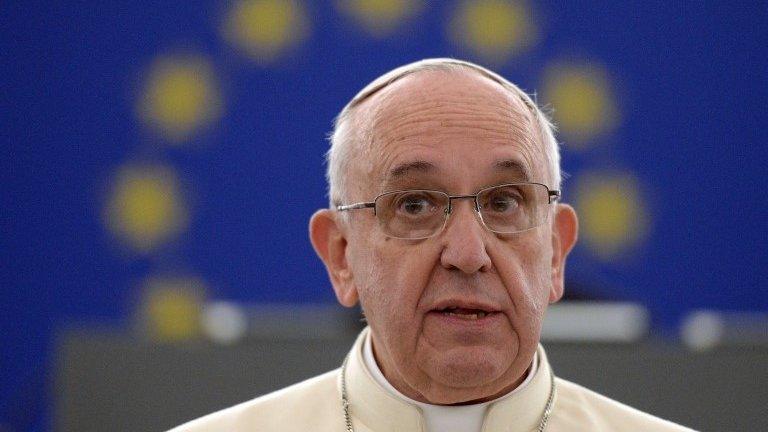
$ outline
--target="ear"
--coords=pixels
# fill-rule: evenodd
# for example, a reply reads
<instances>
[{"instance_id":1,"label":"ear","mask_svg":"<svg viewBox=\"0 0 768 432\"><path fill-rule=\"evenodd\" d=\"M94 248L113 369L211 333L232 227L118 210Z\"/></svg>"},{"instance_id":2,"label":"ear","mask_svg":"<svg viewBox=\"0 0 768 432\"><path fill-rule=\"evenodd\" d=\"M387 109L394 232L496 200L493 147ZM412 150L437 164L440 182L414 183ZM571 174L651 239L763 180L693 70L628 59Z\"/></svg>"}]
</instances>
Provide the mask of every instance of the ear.
<instances>
[{"instance_id":1,"label":"ear","mask_svg":"<svg viewBox=\"0 0 768 432\"><path fill-rule=\"evenodd\" d=\"M327 209L320 209L311 217L309 227L310 240L317 254L325 265L338 301L344 306L351 307L358 303L358 294L346 256L347 246L347 239L341 222L337 220L337 214Z\"/></svg>"},{"instance_id":2,"label":"ear","mask_svg":"<svg viewBox=\"0 0 768 432\"><path fill-rule=\"evenodd\" d=\"M564 290L564 272L566 257L575 244L578 236L578 219L574 209L570 205L564 204L557 204L556 206L552 234L552 270L551 268L552 286L549 298L549 303L555 303L563 296Z\"/></svg>"}]
</instances>

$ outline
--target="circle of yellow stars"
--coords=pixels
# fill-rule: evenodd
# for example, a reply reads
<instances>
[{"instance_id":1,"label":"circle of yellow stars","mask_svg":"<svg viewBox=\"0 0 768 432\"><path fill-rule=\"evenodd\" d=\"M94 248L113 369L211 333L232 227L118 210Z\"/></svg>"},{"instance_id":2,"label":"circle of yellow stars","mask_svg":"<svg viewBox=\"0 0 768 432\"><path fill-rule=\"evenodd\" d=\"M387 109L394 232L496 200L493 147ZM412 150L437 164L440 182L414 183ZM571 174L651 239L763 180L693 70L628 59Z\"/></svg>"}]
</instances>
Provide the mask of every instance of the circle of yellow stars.
<instances>
[{"instance_id":1,"label":"circle of yellow stars","mask_svg":"<svg viewBox=\"0 0 768 432\"><path fill-rule=\"evenodd\" d=\"M137 114L142 123L170 145L184 145L222 116L224 101L212 62L201 55L181 53L158 56L146 72L137 102ZM160 163L124 165L115 176L105 208L105 225L124 244L143 255L153 254L187 229L190 217L180 179L173 169ZM644 205L638 180L628 173L587 172L577 177L576 206L581 217L582 240L598 258L608 261L616 259L639 244L648 230L649 216ZM606 69L598 65L582 62L558 62L548 67L544 74L543 97L554 109L554 117L568 149L584 151L598 138L616 126L619 115ZM533 9L523 0L462 0L457 2L446 28L446 34L453 43L481 61L499 66L532 48L539 38ZM220 30L221 36L232 48L257 65L277 65L305 41L312 31L308 13L309 4L298 0L236 0L226 9ZM144 282L145 301L139 309L152 337L159 340L176 340L198 334L200 306L206 287L204 282L194 276L156 277ZM376 40L388 37L425 9L428 3L421 0L335 0L336 9L357 24Z\"/></svg>"}]
</instances>

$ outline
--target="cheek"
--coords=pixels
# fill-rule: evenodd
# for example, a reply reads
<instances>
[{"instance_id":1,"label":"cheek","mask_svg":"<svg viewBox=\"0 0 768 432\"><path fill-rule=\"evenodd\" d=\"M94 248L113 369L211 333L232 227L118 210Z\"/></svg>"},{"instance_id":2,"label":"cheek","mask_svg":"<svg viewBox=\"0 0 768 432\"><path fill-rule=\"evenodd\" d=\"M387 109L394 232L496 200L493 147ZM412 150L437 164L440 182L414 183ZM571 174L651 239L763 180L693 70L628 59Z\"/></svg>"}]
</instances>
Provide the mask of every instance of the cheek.
<instances>
[{"instance_id":1,"label":"cheek","mask_svg":"<svg viewBox=\"0 0 768 432\"><path fill-rule=\"evenodd\" d=\"M379 247L373 247L369 262L375 267L372 271L379 286L377 290L382 298L387 299L392 306L391 314L411 319L415 317L416 309L422 296L432 270L431 261L427 258L428 254L418 245L404 245L401 240L391 239L380 242Z\"/></svg>"},{"instance_id":2,"label":"cheek","mask_svg":"<svg viewBox=\"0 0 768 432\"><path fill-rule=\"evenodd\" d=\"M526 341L532 343L538 340L542 321L548 302L551 285L550 247L540 236L522 239L510 244L510 248L505 253L505 264L498 270L511 299L513 311L511 321L522 342Z\"/></svg>"},{"instance_id":3,"label":"cheek","mask_svg":"<svg viewBox=\"0 0 768 432\"><path fill-rule=\"evenodd\" d=\"M410 245L395 239L376 238L375 233L367 244L362 246L355 264L355 278L361 302L369 322L381 337L405 337L413 335L420 326L416 324L419 319L416 311L433 268L427 252L420 244ZM388 332L391 336L385 336Z\"/></svg>"},{"instance_id":4,"label":"cheek","mask_svg":"<svg viewBox=\"0 0 768 432\"><path fill-rule=\"evenodd\" d=\"M525 283L523 284L527 289L532 297L546 297L551 287L551 244L545 235L532 236L523 238L521 241L514 244L514 255L518 257L519 266L517 270L519 276Z\"/></svg>"}]
</instances>

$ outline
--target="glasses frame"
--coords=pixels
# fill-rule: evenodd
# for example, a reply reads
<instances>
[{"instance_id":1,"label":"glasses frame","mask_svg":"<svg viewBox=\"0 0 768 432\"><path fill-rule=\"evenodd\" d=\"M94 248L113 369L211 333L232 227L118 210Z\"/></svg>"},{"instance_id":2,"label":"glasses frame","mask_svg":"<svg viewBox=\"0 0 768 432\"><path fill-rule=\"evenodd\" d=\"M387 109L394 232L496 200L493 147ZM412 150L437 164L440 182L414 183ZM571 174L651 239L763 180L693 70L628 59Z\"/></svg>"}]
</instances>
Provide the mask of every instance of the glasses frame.
<instances>
[{"instance_id":1,"label":"glasses frame","mask_svg":"<svg viewBox=\"0 0 768 432\"><path fill-rule=\"evenodd\" d=\"M370 202L361 202L345 205L337 205L335 209L341 212L369 208L373 208L375 216L377 215L376 208L376 202L383 196L395 193L408 192L431 192L443 195L448 198L448 205L444 212L443 224L439 230L429 236L412 238L408 237L389 236L396 238L415 240L429 238L437 235L444 230L449 217L452 212L452 203L454 199L472 199L474 202L474 207L483 226L490 231L499 234L514 234L526 231L542 225L534 226L522 231L508 232L503 232L494 230L487 226L483 219L478 200L478 196L489 190L501 187L512 186L530 185L541 186L547 190L548 198L547 205L555 203L560 200L562 195L560 190L551 190L547 185L536 182L515 182L511 183L505 183L491 186L481 189L474 194L466 195L451 195L443 191L428 189L407 189L388 191L378 195Z\"/></svg>"}]
</instances>

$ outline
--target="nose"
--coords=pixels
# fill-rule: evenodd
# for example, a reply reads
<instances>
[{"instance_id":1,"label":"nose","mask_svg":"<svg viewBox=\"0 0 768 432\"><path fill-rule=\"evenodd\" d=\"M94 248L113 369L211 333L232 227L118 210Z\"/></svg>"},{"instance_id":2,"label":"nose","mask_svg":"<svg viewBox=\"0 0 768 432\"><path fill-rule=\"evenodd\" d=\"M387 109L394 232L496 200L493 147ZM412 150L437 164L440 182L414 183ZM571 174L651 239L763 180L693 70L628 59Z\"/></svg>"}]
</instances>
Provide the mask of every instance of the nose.
<instances>
[{"instance_id":1,"label":"nose","mask_svg":"<svg viewBox=\"0 0 768 432\"><path fill-rule=\"evenodd\" d=\"M490 270L492 263L486 247L489 233L482 225L472 200L460 200L452 202L452 210L442 234L443 249L441 255L441 265L445 268L451 270L458 270L464 273L469 274Z\"/></svg>"}]
</instances>

